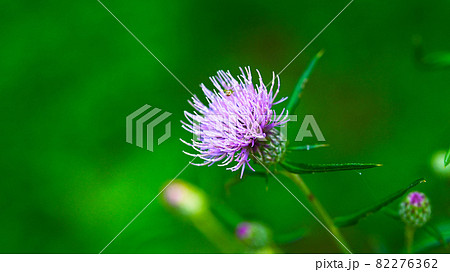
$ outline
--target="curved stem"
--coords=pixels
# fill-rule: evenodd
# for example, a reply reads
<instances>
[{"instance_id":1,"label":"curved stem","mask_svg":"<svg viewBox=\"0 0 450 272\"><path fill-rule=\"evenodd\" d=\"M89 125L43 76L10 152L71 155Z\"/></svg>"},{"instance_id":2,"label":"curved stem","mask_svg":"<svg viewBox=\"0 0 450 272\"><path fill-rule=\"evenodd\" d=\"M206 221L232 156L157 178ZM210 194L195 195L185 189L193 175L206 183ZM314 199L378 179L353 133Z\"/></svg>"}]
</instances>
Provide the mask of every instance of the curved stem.
<instances>
[{"instance_id":1,"label":"curved stem","mask_svg":"<svg viewBox=\"0 0 450 272\"><path fill-rule=\"evenodd\" d=\"M323 221L324 224L329 230L339 241L335 241L343 253L349 253L349 251L346 247L347 243L337 227L335 226L334 222L328 213L319 201L314 195L306 184L300 176L300 175L296 174L286 171L282 171L282 174L291 179L301 190L305 195L312 206L314 210L320 217ZM344 244L345 246L341 245Z\"/></svg>"}]
</instances>

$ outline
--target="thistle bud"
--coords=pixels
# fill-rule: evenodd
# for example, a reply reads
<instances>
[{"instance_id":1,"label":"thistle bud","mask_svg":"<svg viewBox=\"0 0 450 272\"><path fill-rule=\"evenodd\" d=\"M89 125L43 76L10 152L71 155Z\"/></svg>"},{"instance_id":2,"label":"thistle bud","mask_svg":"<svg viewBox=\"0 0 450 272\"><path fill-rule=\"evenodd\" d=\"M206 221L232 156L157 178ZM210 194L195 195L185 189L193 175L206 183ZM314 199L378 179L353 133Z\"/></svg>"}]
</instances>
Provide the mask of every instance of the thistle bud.
<instances>
[{"instance_id":1,"label":"thistle bud","mask_svg":"<svg viewBox=\"0 0 450 272\"><path fill-rule=\"evenodd\" d=\"M419 192L410 192L406 197L403 202L400 203L400 209L399 213L402 220L408 225L414 227L420 227L424 225L430 219L431 213L431 207L428 198L423 193Z\"/></svg>"},{"instance_id":2,"label":"thistle bud","mask_svg":"<svg viewBox=\"0 0 450 272\"><path fill-rule=\"evenodd\" d=\"M164 192L164 198L166 203L175 210L183 215L188 216L194 216L200 214L205 211L207 206L206 199L202 192L198 189L191 185L181 180L176 180L168 186Z\"/></svg>"},{"instance_id":3,"label":"thistle bud","mask_svg":"<svg viewBox=\"0 0 450 272\"><path fill-rule=\"evenodd\" d=\"M253 222L241 222L236 228L236 235L238 239L248 246L252 248L261 248L266 246L270 244L271 238L271 233L269 229L263 225L259 223Z\"/></svg>"}]
</instances>

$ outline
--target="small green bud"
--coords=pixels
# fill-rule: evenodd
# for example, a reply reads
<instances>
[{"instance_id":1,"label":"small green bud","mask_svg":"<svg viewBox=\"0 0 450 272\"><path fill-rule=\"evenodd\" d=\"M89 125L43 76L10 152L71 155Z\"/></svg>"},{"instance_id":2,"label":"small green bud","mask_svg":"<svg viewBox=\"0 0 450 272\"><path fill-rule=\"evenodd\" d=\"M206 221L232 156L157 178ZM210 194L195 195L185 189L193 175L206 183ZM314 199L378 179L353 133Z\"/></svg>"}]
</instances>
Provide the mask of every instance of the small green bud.
<instances>
[{"instance_id":1,"label":"small green bud","mask_svg":"<svg viewBox=\"0 0 450 272\"><path fill-rule=\"evenodd\" d=\"M248 246L252 248L261 248L266 246L270 244L271 238L271 233L269 229L263 225L259 223L253 222L241 222L236 228L236 234L237 238L243 242Z\"/></svg>"},{"instance_id":2,"label":"small green bud","mask_svg":"<svg viewBox=\"0 0 450 272\"><path fill-rule=\"evenodd\" d=\"M202 192L198 189L192 185L184 181L180 180L176 180L168 186L164 192L164 198L166 203L171 207L181 214L187 216L193 216L201 214L206 210L207 206L207 202L206 198Z\"/></svg>"},{"instance_id":3,"label":"small green bud","mask_svg":"<svg viewBox=\"0 0 450 272\"><path fill-rule=\"evenodd\" d=\"M400 207L399 214L402 220L408 225L414 227L419 227L423 226L427 222L428 222L431 216L431 207L428 198L423 193L419 192L410 192L406 197L403 202L400 203Z\"/></svg>"}]
</instances>

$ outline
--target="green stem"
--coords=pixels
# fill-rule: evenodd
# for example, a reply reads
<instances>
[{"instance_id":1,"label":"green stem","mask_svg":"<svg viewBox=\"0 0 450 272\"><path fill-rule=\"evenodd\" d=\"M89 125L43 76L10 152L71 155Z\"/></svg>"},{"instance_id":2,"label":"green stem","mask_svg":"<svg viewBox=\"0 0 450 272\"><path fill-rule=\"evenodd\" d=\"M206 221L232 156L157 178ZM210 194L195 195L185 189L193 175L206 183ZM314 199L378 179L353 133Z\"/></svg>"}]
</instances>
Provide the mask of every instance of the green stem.
<instances>
[{"instance_id":1,"label":"green stem","mask_svg":"<svg viewBox=\"0 0 450 272\"><path fill-rule=\"evenodd\" d=\"M407 225L405 227L405 240L407 253L412 253L412 249L414 240L415 229L413 226Z\"/></svg>"},{"instance_id":2,"label":"green stem","mask_svg":"<svg viewBox=\"0 0 450 272\"><path fill-rule=\"evenodd\" d=\"M328 213L319 201L314 195L306 184L300 176L300 175L292 173L287 171L283 171L282 174L291 179L301 190L305 195L315 211L320 217L323 221L324 224L328 229L336 238L339 241L335 241L343 253L351 253L347 246L347 243L337 227L335 226L334 222Z\"/></svg>"}]
</instances>

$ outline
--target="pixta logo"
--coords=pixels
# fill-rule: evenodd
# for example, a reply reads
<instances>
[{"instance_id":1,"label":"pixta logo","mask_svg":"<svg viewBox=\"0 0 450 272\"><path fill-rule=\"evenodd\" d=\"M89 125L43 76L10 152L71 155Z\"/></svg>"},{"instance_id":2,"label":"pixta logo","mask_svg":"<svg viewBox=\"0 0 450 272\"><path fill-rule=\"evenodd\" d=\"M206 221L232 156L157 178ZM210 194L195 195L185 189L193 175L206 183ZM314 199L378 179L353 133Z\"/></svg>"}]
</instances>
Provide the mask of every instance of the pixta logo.
<instances>
[{"instance_id":1,"label":"pixta logo","mask_svg":"<svg viewBox=\"0 0 450 272\"><path fill-rule=\"evenodd\" d=\"M144 148L144 137L146 134L146 146L148 150L153 152L154 146L154 128L166 120L172 114L168 112L163 112L160 115L161 109L157 108L153 108L149 105L146 104L126 117L126 142L133 144L133 140L135 140L135 144L139 147ZM171 135L171 122L169 121L165 123L165 131L163 135L157 139L157 144L159 145L169 138Z\"/></svg>"}]
</instances>

